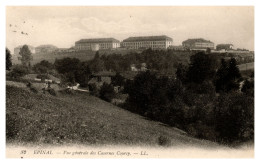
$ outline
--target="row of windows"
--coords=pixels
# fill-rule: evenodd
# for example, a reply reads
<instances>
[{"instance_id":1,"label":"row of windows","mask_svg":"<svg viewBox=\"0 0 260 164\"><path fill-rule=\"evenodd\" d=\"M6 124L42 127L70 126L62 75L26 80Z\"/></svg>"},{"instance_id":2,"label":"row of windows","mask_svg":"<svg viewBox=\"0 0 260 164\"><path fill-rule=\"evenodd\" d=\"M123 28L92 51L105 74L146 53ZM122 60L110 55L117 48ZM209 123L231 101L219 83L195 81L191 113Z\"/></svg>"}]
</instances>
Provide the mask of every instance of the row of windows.
<instances>
[{"instance_id":1,"label":"row of windows","mask_svg":"<svg viewBox=\"0 0 260 164\"><path fill-rule=\"evenodd\" d=\"M207 45L214 46L214 43L195 43L191 44L182 44L185 46L189 46L202 45Z\"/></svg>"},{"instance_id":2,"label":"row of windows","mask_svg":"<svg viewBox=\"0 0 260 164\"><path fill-rule=\"evenodd\" d=\"M212 43L195 43L195 46L214 46L214 44Z\"/></svg>"},{"instance_id":3,"label":"row of windows","mask_svg":"<svg viewBox=\"0 0 260 164\"><path fill-rule=\"evenodd\" d=\"M123 46L133 49L144 48L148 48L157 49L155 48L165 49L171 45L172 43L173 42L159 41L144 41L142 42L123 42Z\"/></svg>"},{"instance_id":4,"label":"row of windows","mask_svg":"<svg viewBox=\"0 0 260 164\"><path fill-rule=\"evenodd\" d=\"M165 46L157 45L154 45L150 46L128 46L127 48L133 49L144 48L149 48L156 49L157 48L164 49L168 48Z\"/></svg>"},{"instance_id":5,"label":"row of windows","mask_svg":"<svg viewBox=\"0 0 260 164\"><path fill-rule=\"evenodd\" d=\"M173 42L159 41L145 41L143 42L123 42L123 45L153 45L151 44L160 45L170 44Z\"/></svg>"},{"instance_id":6,"label":"row of windows","mask_svg":"<svg viewBox=\"0 0 260 164\"><path fill-rule=\"evenodd\" d=\"M95 45L101 48L101 49L116 48L120 46L119 43L112 43L114 44L110 43L103 43L97 44L98 43L94 44ZM76 47L78 49L87 49L85 50L91 49L91 45L93 46L93 44L89 43L85 43L81 44L76 44L75 48Z\"/></svg>"},{"instance_id":7,"label":"row of windows","mask_svg":"<svg viewBox=\"0 0 260 164\"><path fill-rule=\"evenodd\" d=\"M169 47L172 43L173 42L159 41L145 41L143 42L123 42L123 46L130 48L135 48L135 49L143 47L150 48L148 47L155 48L165 48ZM99 43L101 44L96 43L95 46L101 49L105 49L121 47L119 43ZM86 50L91 50L93 46L93 44L89 43L83 43L79 44L75 44L77 45L75 46L77 49Z\"/></svg>"}]
</instances>

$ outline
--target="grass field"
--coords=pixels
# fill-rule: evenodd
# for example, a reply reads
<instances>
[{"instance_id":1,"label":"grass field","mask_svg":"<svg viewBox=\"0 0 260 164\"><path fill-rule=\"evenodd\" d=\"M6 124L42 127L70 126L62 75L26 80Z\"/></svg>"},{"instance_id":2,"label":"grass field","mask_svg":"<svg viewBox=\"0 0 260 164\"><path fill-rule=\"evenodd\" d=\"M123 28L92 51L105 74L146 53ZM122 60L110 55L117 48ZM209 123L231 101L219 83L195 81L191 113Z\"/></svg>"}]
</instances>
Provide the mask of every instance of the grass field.
<instances>
[{"instance_id":1,"label":"grass field","mask_svg":"<svg viewBox=\"0 0 260 164\"><path fill-rule=\"evenodd\" d=\"M32 92L24 85L13 82L6 85L6 113L7 135L7 144L37 144L65 145L70 144L93 145L122 145L155 146L166 146L211 148L222 147L216 143L204 140L199 140L189 136L184 132L176 128L167 126L159 122L151 121L145 118L127 111L101 100L86 93L77 93L71 94L59 93L55 96L44 94L40 92L36 93Z\"/></svg>"},{"instance_id":2,"label":"grass field","mask_svg":"<svg viewBox=\"0 0 260 164\"><path fill-rule=\"evenodd\" d=\"M43 53L33 54L33 59L31 62L32 65L38 63L43 60L46 60L52 63L56 62L55 61L55 59L60 59L68 57L73 58L77 58L82 61L85 61L93 59L96 53L95 51L79 51L77 52L57 52ZM99 50L99 54L102 55L116 54L120 54L124 55L131 52L141 52L138 50ZM15 59L13 61L14 64L19 64L20 62L19 60Z\"/></svg>"},{"instance_id":3,"label":"grass field","mask_svg":"<svg viewBox=\"0 0 260 164\"><path fill-rule=\"evenodd\" d=\"M240 70L241 71L250 70L254 70L254 62L250 63L249 63L238 65L238 67Z\"/></svg>"}]
</instances>

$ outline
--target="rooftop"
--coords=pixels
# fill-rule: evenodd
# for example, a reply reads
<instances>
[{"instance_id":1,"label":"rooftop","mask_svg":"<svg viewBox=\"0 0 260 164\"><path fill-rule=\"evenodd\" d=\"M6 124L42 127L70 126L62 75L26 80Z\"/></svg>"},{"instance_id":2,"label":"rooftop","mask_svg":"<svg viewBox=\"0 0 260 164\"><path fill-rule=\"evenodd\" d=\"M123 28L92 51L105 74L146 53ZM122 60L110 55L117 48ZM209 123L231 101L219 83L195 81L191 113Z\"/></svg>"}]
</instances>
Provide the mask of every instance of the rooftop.
<instances>
[{"instance_id":1,"label":"rooftop","mask_svg":"<svg viewBox=\"0 0 260 164\"><path fill-rule=\"evenodd\" d=\"M219 44L216 46L233 46L233 44Z\"/></svg>"},{"instance_id":2,"label":"rooftop","mask_svg":"<svg viewBox=\"0 0 260 164\"><path fill-rule=\"evenodd\" d=\"M77 43L99 43L110 42L108 43L113 42L118 42L119 44L120 41L116 39L112 38L92 38L90 39L82 39L76 42Z\"/></svg>"},{"instance_id":3,"label":"rooftop","mask_svg":"<svg viewBox=\"0 0 260 164\"><path fill-rule=\"evenodd\" d=\"M141 41L157 41L164 40L173 41L173 39L165 35L160 35L162 36L144 36L134 37L130 37L122 41L124 42L128 42Z\"/></svg>"},{"instance_id":4,"label":"rooftop","mask_svg":"<svg viewBox=\"0 0 260 164\"><path fill-rule=\"evenodd\" d=\"M200 43L214 43L209 40L206 40L202 38L195 38L193 39L189 39L182 42L183 44L187 43L190 44L198 42L197 43L199 42Z\"/></svg>"},{"instance_id":5,"label":"rooftop","mask_svg":"<svg viewBox=\"0 0 260 164\"><path fill-rule=\"evenodd\" d=\"M36 47L37 48L58 48L56 46L49 44L45 45L41 45Z\"/></svg>"}]
</instances>

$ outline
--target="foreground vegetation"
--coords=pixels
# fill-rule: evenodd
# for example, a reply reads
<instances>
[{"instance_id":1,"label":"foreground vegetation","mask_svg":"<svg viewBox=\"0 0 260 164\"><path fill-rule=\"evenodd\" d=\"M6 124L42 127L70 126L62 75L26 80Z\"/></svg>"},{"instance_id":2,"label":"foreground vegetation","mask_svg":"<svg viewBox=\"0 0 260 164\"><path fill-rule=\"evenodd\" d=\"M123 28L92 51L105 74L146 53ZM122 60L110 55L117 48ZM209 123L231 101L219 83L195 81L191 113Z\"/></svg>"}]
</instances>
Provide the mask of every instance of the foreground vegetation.
<instances>
[{"instance_id":1,"label":"foreground vegetation","mask_svg":"<svg viewBox=\"0 0 260 164\"><path fill-rule=\"evenodd\" d=\"M219 57L209 52L204 52L192 53L180 52L176 55L174 51L153 51L149 49L139 54L135 53L131 53L124 55L113 54L108 56L96 54L93 60L83 62L75 58L56 59L54 64L44 61L32 66L30 64L31 56L25 56L22 61L22 65L14 66L7 75L7 79L18 81L25 75L32 72L37 73L37 77L43 79L48 78L49 74L60 77L62 82L59 86L66 86L77 82L84 87L89 87L91 94L97 96L106 101L111 102L115 97L120 98L120 95L115 94L114 87L117 86L121 87L122 97L127 98L125 102L120 104L120 107L143 116L154 121L159 121L172 127L176 127L195 137L232 145L243 142L254 140L254 71L246 70L241 73L239 69L235 58L219 60ZM117 142L116 137L120 143L129 142L129 136L128 132L121 132L126 135L119 139L114 135L107 139L103 138L99 141L92 140L90 134L93 133L98 133L96 137L100 139L99 135L108 137L102 132L96 132L101 127L96 127L90 123L91 127L95 127L91 133L82 133L83 128L88 127L84 122L83 116L95 114L92 110L93 103L87 100L92 97L86 95L66 96L63 93L59 94L53 89L49 93L55 97L46 97L38 92L30 83L28 86L30 93L19 90L19 94L14 94L16 89L7 87L7 106L7 127L7 139L24 142L42 142L47 143L52 142L53 138L58 138L57 143L62 137L62 142L71 142L75 139L78 142L97 143L113 143ZM89 86L88 83L92 74L103 70L119 72L112 79L111 84L104 83L99 89L94 86ZM138 68L142 63L146 63L148 71L142 71L133 79L126 79L120 75L119 71L125 73L130 70L130 65L135 64ZM155 140L159 142L159 145L167 143L172 138L162 135L158 136L156 131L157 139L151 139L141 135L130 139L131 142L156 143ZM29 115L22 117L16 113L22 111L27 114L26 110L31 111L36 111L39 109L38 113L30 112L36 114L35 116ZM43 117L34 117L38 115L46 114L47 110L47 115L57 111L54 118L50 117L42 120ZM99 112L104 116L112 114L104 107ZM107 121L113 124L118 123L114 120L123 116L115 114L117 117ZM134 126L132 133L137 133L144 130ZM103 122L104 117L98 116L96 123ZM77 111L85 109L84 112L77 116ZM24 129L20 125L31 128L21 131L18 129ZM58 116L60 122L51 120ZM53 124L52 128L48 129L49 122ZM40 141L38 134L45 136ZM30 130L39 131L36 135ZM133 125L126 121L126 126L124 130L127 129L127 124ZM154 128L149 126L148 132ZM41 125L48 126L45 130ZM72 120L72 122L65 122L65 120ZM115 128L110 126L107 130L109 134L109 128ZM32 128L29 122L33 122ZM31 139L28 136L36 136ZM96 103L101 100L95 99ZM78 119L82 124L75 121ZM49 132L51 137L46 136ZM120 125L118 131L122 130ZM74 137L69 135L74 133ZM86 134L86 139L82 139ZM95 108L100 106L93 105ZM25 48L25 52L29 51ZM102 125L101 129L106 125ZM76 127L76 131L72 130ZM150 141L143 141L146 139Z\"/></svg>"},{"instance_id":2,"label":"foreground vegetation","mask_svg":"<svg viewBox=\"0 0 260 164\"><path fill-rule=\"evenodd\" d=\"M158 76L154 73L149 71L137 75L133 81L129 82L125 85L125 92L129 94L129 98L122 108L124 108L147 117L153 120L157 120L172 126L177 127L196 137L228 144L243 142L254 139L254 81L253 76L254 74L251 70L251 75L246 77L242 77L236 64L236 60L233 58L227 62L223 59L220 65L215 63L217 61L208 54L200 52L192 56L190 65L186 67L180 64L176 73L176 79L170 78L166 76Z\"/></svg>"},{"instance_id":3,"label":"foreground vegetation","mask_svg":"<svg viewBox=\"0 0 260 164\"><path fill-rule=\"evenodd\" d=\"M95 145L109 145L164 146L176 146L181 147L186 146L193 147L193 146L205 148L207 147L216 148L221 146L214 143L207 141L198 140L188 136L184 132L177 129L166 126L158 122L150 121L140 116L124 110L104 101L84 93L80 93L76 92L68 94L69 93L60 92L55 96L48 94L36 93L27 88L7 85L6 88L7 95L6 100L6 135L7 143L31 144L38 144L65 145L72 144Z\"/></svg>"}]
</instances>

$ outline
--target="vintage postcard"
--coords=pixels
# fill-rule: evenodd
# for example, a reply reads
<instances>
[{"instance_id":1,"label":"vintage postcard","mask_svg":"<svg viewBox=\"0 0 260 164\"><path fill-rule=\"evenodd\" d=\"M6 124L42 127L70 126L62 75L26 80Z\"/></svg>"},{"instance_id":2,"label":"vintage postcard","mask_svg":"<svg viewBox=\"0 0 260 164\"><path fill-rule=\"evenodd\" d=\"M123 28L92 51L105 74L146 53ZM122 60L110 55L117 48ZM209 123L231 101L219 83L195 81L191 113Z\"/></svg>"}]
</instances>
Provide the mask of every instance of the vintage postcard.
<instances>
[{"instance_id":1,"label":"vintage postcard","mask_svg":"<svg viewBox=\"0 0 260 164\"><path fill-rule=\"evenodd\" d=\"M173 158L254 158L255 149L254 98L254 62L255 58L254 35L254 6L6 6L6 106L5 114L6 158Z\"/></svg>"}]
</instances>

